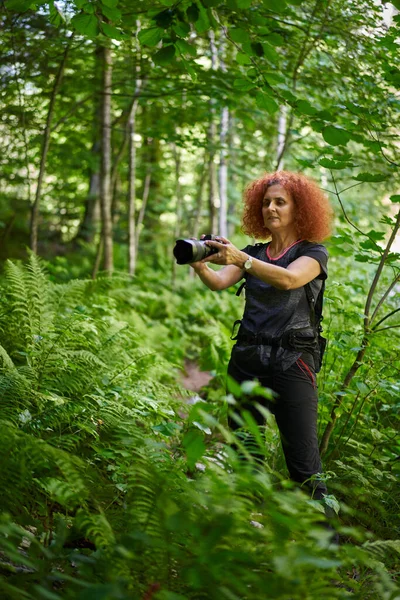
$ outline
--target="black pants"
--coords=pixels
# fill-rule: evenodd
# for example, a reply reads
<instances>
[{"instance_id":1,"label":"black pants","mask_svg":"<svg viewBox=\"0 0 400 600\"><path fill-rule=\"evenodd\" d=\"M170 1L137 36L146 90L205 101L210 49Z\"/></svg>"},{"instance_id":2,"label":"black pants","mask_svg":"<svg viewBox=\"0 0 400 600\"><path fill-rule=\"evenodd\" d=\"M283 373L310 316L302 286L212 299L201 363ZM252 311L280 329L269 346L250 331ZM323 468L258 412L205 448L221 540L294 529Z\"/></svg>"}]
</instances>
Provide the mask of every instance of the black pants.
<instances>
[{"instance_id":1,"label":"black pants","mask_svg":"<svg viewBox=\"0 0 400 600\"><path fill-rule=\"evenodd\" d=\"M248 410L259 425L264 425L264 418L256 408L254 403L258 403L267 408L274 414L280 432L281 440L287 466L291 479L306 486L313 499L322 499L327 490L325 483L318 481L309 481L312 476L322 471L317 435L317 410L318 400L313 359L311 355L305 353L287 370L283 371L280 362L263 358L263 347L256 346L234 347L227 374L239 383L247 380L258 379L262 386L269 388L279 395L273 402L262 397L247 397L240 405L240 410ZM240 427L231 416L228 423L233 431ZM273 348L272 357L276 353Z\"/></svg>"}]
</instances>

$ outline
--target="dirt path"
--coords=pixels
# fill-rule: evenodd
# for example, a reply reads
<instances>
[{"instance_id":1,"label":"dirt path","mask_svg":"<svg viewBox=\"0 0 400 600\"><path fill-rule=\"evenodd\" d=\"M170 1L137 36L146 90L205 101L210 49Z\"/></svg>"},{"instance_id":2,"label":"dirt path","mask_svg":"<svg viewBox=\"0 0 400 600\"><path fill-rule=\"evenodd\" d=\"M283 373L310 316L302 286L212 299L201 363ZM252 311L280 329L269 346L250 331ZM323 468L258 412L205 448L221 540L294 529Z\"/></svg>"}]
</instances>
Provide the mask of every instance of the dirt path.
<instances>
[{"instance_id":1,"label":"dirt path","mask_svg":"<svg viewBox=\"0 0 400 600\"><path fill-rule=\"evenodd\" d=\"M198 365L195 361L185 360L185 372L181 376L181 382L184 387L189 390L194 392L198 392L203 386L207 385L212 378L209 372L203 371L200 370Z\"/></svg>"}]
</instances>

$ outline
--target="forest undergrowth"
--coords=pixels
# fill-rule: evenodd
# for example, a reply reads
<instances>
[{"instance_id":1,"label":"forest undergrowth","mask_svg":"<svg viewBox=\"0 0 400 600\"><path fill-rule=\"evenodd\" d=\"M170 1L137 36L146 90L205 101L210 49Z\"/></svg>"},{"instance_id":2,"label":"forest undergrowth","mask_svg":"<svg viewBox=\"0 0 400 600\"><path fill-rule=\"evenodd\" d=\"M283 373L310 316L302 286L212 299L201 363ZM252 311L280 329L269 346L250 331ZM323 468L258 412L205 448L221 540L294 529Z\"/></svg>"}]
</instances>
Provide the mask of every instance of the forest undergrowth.
<instances>
[{"instance_id":1,"label":"forest undergrowth","mask_svg":"<svg viewBox=\"0 0 400 600\"><path fill-rule=\"evenodd\" d=\"M291 484L287 477L276 428L269 414L265 431L259 432L247 416L247 426L254 431L266 459L264 469L257 469L251 460L241 462L230 444L232 438L226 426L227 407L234 408L225 391L224 372L231 349L230 330L242 307L233 290L218 294L204 291L196 280L181 278L171 287L151 276L133 281L119 275L94 281L75 278L63 283L55 262L44 267L34 255L26 265L8 262L2 282L2 311L0 317L1 456L0 593L6 599L187 600L198 599L257 600L268 597L283 600L312 600L344 598L396 600L400 595L395 579L399 569L399 523L398 360L389 353L399 337L395 329L372 340L364 363L346 392L339 391L342 378L357 351L368 265L350 278L343 276L348 268L342 258L333 269L325 306L325 330L329 338L329 352L319 379L321 433L338 393L343 395L335 430L323 463L330 495L324 500L337 514L332 523L340 535L340 546L331 543L331 532L322 526L324 507ZM194 360L215 376L193 405L186 402L188 394L178 382L185 359ZM254 392L255 382L242 385L243 395Z\"/></svg>"}]
</instances>

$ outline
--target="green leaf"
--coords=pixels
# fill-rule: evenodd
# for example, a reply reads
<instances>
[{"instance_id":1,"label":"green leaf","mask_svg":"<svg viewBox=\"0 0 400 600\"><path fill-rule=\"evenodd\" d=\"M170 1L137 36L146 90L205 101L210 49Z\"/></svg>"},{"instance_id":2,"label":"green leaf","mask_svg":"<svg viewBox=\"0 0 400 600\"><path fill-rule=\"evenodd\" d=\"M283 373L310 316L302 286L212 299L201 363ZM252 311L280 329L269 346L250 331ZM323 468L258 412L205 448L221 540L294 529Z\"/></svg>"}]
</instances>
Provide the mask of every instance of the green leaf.
<instances>
[{"instance_id":1,"label":"green leaf","mask_svg":"<svg viewBox=\"0 0 400 600\"><path fill-rule=\"evenodd\" d=\"M239 43L244 43L249 42L250 38L248 32L240 28L233 28L228 30L228 35L234 42Z\"/></svg>"},{"instance_id":2,"label":"green leaf","mask_svg":"<svg viewBox=\"0 0 400 600\"><path fill-rule=\"evenodd\" d=\"M183 438L182 442L184 447L186 451L187 461L190 468L194 467L196 462L202 457L205 451L204 437L203 433L196 429L192 429L187 432Z\"/></svg>"},{"instance_id":3,"label":"green leaf","mask_svg":"<svg viewBox=\"0 0 400 600\"><path fill-rule=\"evenodd\" d=\"M367 233L367 234L372 240L376 241L380 241L385 239L385 233L383 232L378 231L374 230L372 230Z\"/></svg>"},{"instance_id":4,"label":"green leaf","mask_svg":"<svg viewBox=\"0 0 400 600\"><path fill-rule=\"evenodd\" d=\"M267 35L266 41L271 44L275 46L280 46L284 45L285 41L284 37L278 33L273 32Z\"/></svg>"},{"instance_id":5,"label":"green leaf","mask_svg":"<svg viewBox=\"0 0 400 600\"><path fill-rule=\"evenodd\" d=\"M244 53L238 52L235 58L236 62L241 65L247 65L252 63L251 59L248 55Z\"/></svg>"},{"instance_id":6,"label":"green leaf","mask_svg":"<svg viewBox=\"0 0 400 600\"><path fill-rule=\"evenodd\" d=\"M400 203L400 195L394 195L390 196L390 198L391 202L396 203Z\"/></svg>"},{"instance_id":7,"label":"green leaf","mask_svg":"<svg viewBox=\"0 0 400 600\"><path fill-rule=\"evenodd\" d=\"M304 100L300 100L295 104L295 109L302 114L313 116L317 111L308 101Z\"/></svg>"},{"instance_id":8,"label":"green leaf","mask_svg":"<svg viewBox=\"0 0 400 600\"><path fill-rule=\"evenodd\" d=\"M34 0L6 0L5 5L6 9L13 11L20 12L25 12L31 7L35 8L36 6Z\"/></svg>"},{"instance_id":9,"label":"green leaf","mask_svg":"<svg viewBox=\"0 0 400 600\"><path fill-rule=\"evenodd\" d=\"M347 168L351 168L355 166L352 163L344 161L338 161L326 158L323 158L319 160L319 164L323 167L329 169L334 169L339 170Z\"/></svg>"},{"instance_id":10,"label":"green leaf","mask_svg":"<svg viewBox=\"0 0 400 600\"><path fill-rule=\"evenodd\" d=\"M162 48L153 56L153 59L155 63L161 66L165 65L171 62L175 56L175 52L176 50L174 45L170 45Z\"/></svg>"},{"instance_id":11,"label":"green leaf","mask_svg":"<svg viewBox=\"0 0 400 600\"><path fill-rule=\"evenodd\" d=\"M334 146L339 145L345 145L349 142L350 138L350 134L344 129L329 125L322 130L322 134L325 141L329 144Z\"/></svg>"},{"instance_id":12,"label":"green leaf","mask_svg":"<svg viewBox=\"0 0 400 600\"><path fill-rule=\"evenodd\" d=\"M173 6L175 3L176 5L176 0L160 0L161 4L164 4L162 5L170 7Z\"/></svg>"},{"instance_id":13,"label":"green leaf","mask_svg":"<svg viewBox=\"0 0 400 600\"><path fill-rule=\"evenodd\" d=\"M102 13L109 19L114 22L116 22L120 20L122 15L120 10L116 8L110 8L106 6L102 6ZM115 38L118 39L120 38Z\"/></svg>"},{"instance_id":14,"label":"green leaf","mask_svg":"<svg viewBox=\"0 0 400 600\"><path fill-rule=\"evenodd\" d=\"M263 4L266 9L272 11L272 12L281 13L285 12L286 8L286 0L263 0L262 4Z\"/></svg>"},{"instance_id":15,"label":"green leaf","mask_svg":"<svg viewBox=\"0 0 400 600\"><path fill-rule=\"evenodd\" d=\"M234 88L240 91L248 91L255 88L255 84L254 84L247 80L243 79L235 79L233 84Z\"/></svg>"},{"instance_id":16,"label":"green leaf","mask_svg":"<svg viewBox=\"0 0 400 600\"><path fill-rule=\"evenodd\" d=\"M279 110L279 106L273 98L262 92L258 92L256 96L256 100L257 106L261 109L266 110L269 114L273 114Z\"/></svg>"},{"instance_id":17,"label":"green leaf","mask_svg":"<svg viewBox=\"0 0 400 600\"><path fill-rule=\"evenodd\" d=\"M185 69L193 81L196 82L198 78L198 72L200 69L196 64L195 62L186 60L181 55L181 61Z\"/></svg>"},{"instance_id":18,"label":"green leaf","mask_svg":"<svg viewBox=\"0 0 400 600\"><path fill-rule=\"evenodd\" d=\"M368 250L377 251L379 248L375 242L371 240L366 240L360 243L360 247L364 250Z\"/></svg>"},{"instance_id":19,"label":"green leaf","mask_svg":"<svg viewBox=\"0 0 400 600\"><path fill-rule=\"evenodd\" d=\"M387 175L381 174L376 174L365 172L363 172L352 178L353 179L357 181L366 182L380 182L385 181L388 177Z\"/></svg>"},{"instance_id":20,"label":"green leaf","mask_svg":"<svg viewBox=\"0 0 400 600\"><path fill-rule=\"evenodd\" d=\"M279 73L277 72L265 72L264 74L264 78L267 82L269 84L272 86L276 84L283 83L285 82L285 77ZM289 93L292 95L290 92Z\"/></svg>"},{"instance_id":21,"label":"green leaf","mask_svg":"<svg viewBox=\"0 0 400 600\"><path fill-rule=\"evenodd\" d=\"M71 23L78 32L89 37L95 37L98 33L98 21L95 15L82 14L78 15L75 15L71 21Z\"/></svg>"},{"instance_id":22,"label":"green leaf","mask_svg":"<svg viewBox=\"0 0 400 600\"><path fill-rule=\"evenodd\" d=\"M279 59L279 55L273 46L266 42L263 42L262 45L264 52L264 56L271 62L275 64L278 63Z\"/></svg>"},{"instance_id":23,"label":"green leaf","mask_svg":"<svg viewBox=\"0 0 400 600\"><path fill-rule=\"evenodd\" d=\"M400 0L391 0L391 4L393 4L399 11L400 9Z\"/></svg>"},{"instance_id":24,"label":"green leaf","mask_svg":"<svg viewBox=\"0 0 400 600\"><path fill-rule=\"evenodd\" d=\"M101 0L102 4L110 8L114 8L117 6L118 2L118 0Z\"/></svg>"},{"instance_id":25,"label":"green leaf","mask_svg":"<svg viewBox=\"0 0 400 600\"><path fill-rule=\"evenodd\" d=\"M161 28L165 30L166 29L171 25L174 19L174 12L175 11L167 9L169 10L164 10L157 14L154 18L156 25Z\"/></svg>"},{"instance_id":26,"label":"green leaf","mask_svg":"<svg viewBox=\"0 0 400 600\"><path fill-rule=\"evenodd\" d=\"M81 8L85 13L90 14L94 14L95 12L95 6L89 3L85 3L83 4L82 4Z\"/></svg>"},{"instance_id":27,"label":"green leaf","mask_svg":"<svg viewBox=\"0 0 400 600\"><path fill-rule=\"evenodd\" d=\"M199 18L199 10L196 4L194 3L189 6L189 7L186 11L187 19L188 17L189 22L193 23L197 21Z\"/></svg>"},{"instance_id":28,"label":"green leaf","mask_svg":"<svg viewBox=\"0 0 400 600\"><path fill-rule=\"evenodd\" d=\"M147 46L152 47L156 46L161 40L164 34L163 29L156 27L152 27L154 28L144 29L139 32L138 37L140 43Z\"/></svg>"},{"instance_id":29,"label":"green leaf","mask_svg":"<svg viewBox=\"0 0 400 600\"><path fill-rule=\"evenodd\" d=\"M251 4L252 4L252 0L235 0L235 3L239 9L246 9L250 8Z\"/></svg>"},{"instance_id":30,"label":"green leaf","mask_svg":"<svg viewBox=\"0 0 400 600\"><path fill-rule=\"evenodd\" d=\"M199 18L196 20L195 25L196 28L199 33L202 33L206 31L211 27L209 18L206 10L202 4L199 4L199 8L200 10L199 14Z\"/></svg>"},{"instance_id":31,"label":"green leaf","mask_svg":"<svg viewBox=\"0 0 400 600\"><path fill-rule=\"evenodd\" d=\"M108 37L112 39L121 40L125 38L124 34L114 26L104 22L101 23L101 28L104 34Z\"/></svg>"},{"instance_id":32,"label":"green leaf","mask_svg":"<svg viewBox=\"0 0 400 600\"><path fill-rule=\"evenodd\" d=\"M176 46L182 54L190 54L190 55L195 57L197 54L196 48L195 47L184 40L177 39L175 43Z\"/></svg>"},{"instance_id":33,"label":"green leaf","mask_svg":"<svg viewBox=\"0 0 400 600\"><path fill-rule=\"evenodd\" d=\"M182 38L186 38L190 32L190 26L186 23L180 22L172 26L173 31L180 37Z\"/></svg>"}]
</instances>

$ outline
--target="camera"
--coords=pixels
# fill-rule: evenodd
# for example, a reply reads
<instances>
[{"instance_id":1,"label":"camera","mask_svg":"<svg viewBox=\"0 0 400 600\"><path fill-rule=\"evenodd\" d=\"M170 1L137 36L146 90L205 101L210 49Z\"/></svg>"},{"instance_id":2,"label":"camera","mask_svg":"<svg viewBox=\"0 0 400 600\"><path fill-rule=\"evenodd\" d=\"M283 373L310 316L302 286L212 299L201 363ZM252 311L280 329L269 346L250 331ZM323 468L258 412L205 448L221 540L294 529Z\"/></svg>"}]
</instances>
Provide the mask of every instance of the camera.
<instances>
[{"instance_id":1,"label":"camera","mask_svg":"<svg viewBox=\"0 0 400 600\"><path fill-rule=\"evenodd\" d=\"M177 240L173 252L177 262L180 265L193 263L201 260L209 256L218 252L218 250L204 243L207 240L215 240L216 236L210 234L205 236L202 240L182 239Z\"/></svg>"}]
</instances>

